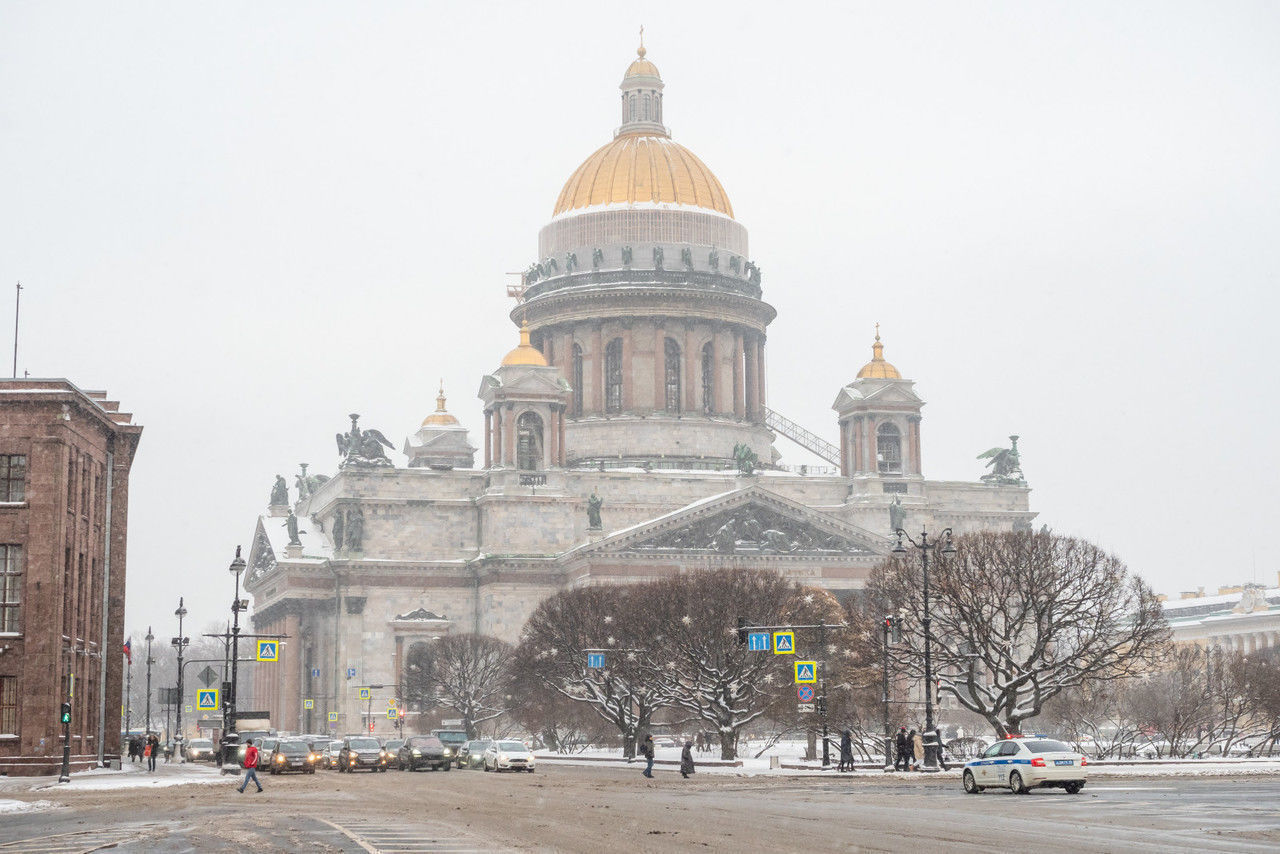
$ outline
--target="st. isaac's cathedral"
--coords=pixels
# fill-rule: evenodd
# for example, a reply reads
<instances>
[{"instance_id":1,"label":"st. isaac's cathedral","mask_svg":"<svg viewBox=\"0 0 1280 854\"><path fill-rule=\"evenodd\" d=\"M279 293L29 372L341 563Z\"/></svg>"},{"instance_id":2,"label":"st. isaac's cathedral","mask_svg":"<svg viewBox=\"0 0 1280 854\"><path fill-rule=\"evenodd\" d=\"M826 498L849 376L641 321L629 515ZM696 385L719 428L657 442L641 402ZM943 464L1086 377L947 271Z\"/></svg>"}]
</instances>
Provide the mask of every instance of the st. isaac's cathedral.
<instances>
[{"instance_id":1,"label":"st. isaac's cathedral","mask_svg":"<svg viewBox=\"0 0 1280 854\"><path fill-rule=\"evenodd\" d=\"M355 729L370 702L359 699L356 685L378 684L378 711L385 711L410 646L452 633L483 633L515 642L526 619L543 598L567 587L635 581L708 567L762 568L849 596L892 547L892 527L1008 530L1029 527L1033 518L1014 443L981 482L927 481L922 470L921 398L886 356L877 332L867 360L833 396L839 445L824 441L768 408L766 333L777 312L763 297L762 276L726 190L699 157L672 139L664 123L664 82L642 46L620 82L620 126L569 178L539 234L537 259L524 275L510 319L519 327L519 342L479 384L485 435L474 440L447 410L445 396L403 445L407 466L391 462L386 436L357 422L337 438L342 461L331 479L300 473L294 500L281 478L254 535L245 589L254 596L254 631L290 636L280 664L255 676L254 707L269 709L281 729L316 731L336 712L336 731ZM774 443L780 436L799 443L832 466L782 469Z\"/></svg>"}]
</instances>

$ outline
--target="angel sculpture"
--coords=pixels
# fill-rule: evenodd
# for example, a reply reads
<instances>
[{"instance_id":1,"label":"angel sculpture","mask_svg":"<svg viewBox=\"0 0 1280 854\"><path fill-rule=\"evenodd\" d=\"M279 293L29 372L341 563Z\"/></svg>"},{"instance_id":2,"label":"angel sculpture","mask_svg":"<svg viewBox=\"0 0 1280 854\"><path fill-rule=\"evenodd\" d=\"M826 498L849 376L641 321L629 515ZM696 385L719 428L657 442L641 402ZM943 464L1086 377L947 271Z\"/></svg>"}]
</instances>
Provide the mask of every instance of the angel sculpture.
<instances>
[{"instance_id":1,"label":"angel sculpture","mask_svg":"<svg viewBox=\"0 0 1280 854\"><path fill-rule=\"evenodd\" d=\"M351 414L352 423L351 432L335 434L339 452L343 459L340 463L340 467L352 466L367 467L381 466L388 467L394 466L383 449L395 447L379 430L370 429L361 430L358 425L359 414Z\"/></svg>"},{"instance_id":2,"label":"angel sculpture","mask_svg":"<svg viewBox=\"0 0 1280 854\"><path fill-rule=\"evenodd\" d=\"M976 459L988 459L987 467L991 468L990 472L982 476L981 480L985 482L1000 485L1024 485L1025 481L1020 465L1020 457L1017 447L1018 436L1011 435L1011 448L995 447L979 455Z\"/></svg>"}]
</instances>

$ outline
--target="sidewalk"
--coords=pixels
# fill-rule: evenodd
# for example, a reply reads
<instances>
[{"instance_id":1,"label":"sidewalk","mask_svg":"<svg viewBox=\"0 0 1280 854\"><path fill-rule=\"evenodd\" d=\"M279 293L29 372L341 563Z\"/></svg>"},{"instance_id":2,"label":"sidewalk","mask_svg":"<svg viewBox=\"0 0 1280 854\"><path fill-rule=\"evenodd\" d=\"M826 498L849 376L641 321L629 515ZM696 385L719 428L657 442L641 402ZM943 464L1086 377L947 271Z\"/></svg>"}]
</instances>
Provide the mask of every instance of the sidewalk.
<instances>
[{"instance_id":1,"label":"sidewalk","mask_svg":"<svg viewBox=\"0 0 1280 854\"><path fill-rule=\"evenodd\" d=\"M147 771L144 764L125 763L119 771L102 768L73 773L69 783L59 783L57 776L0 778L0 792L37 792L54 793L66 791L90 791L122 789L166 787L182 785L229 783L232 778L222 775L215 765L207 763L179 763L175 761L170 763L158 762L156 772Z\"/></svg>"}]
</instances>

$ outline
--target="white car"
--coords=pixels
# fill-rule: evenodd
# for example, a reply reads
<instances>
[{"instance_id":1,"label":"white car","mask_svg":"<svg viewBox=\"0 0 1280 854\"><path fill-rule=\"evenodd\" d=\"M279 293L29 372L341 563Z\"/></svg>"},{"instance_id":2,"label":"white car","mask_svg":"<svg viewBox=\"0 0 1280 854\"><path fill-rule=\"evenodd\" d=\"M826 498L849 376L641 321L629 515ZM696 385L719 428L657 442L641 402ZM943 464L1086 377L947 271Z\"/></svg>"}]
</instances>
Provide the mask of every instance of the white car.
<instances>
[{"instance_id":1,"label":"white car","mask_svg":"<svg viewBox=\"0 0 1280 854\"><path fill-rule=\"evenodd\" d=\"M499 740L491 743L483 753L483 771L523 770L532 773L535 769L535 761L532 753L523 742L512 740Z\"/></svg>"},{"instance_id":2,"label":"white car","mask_svg":"<svg viewBox=\"0 0 1280 854\"><path fill-rule=\"evenodd\" d=\"M1025 794L1032 788L1063 788L1070 794L1077 794L1086 784L1088 759L1061 741L1038 735L1008 737L990 746L977 758L966 763L963 772L963 786L966 793L975 794L992 787L1009 788L1014 794Z\"/></svg>"}]
</instances>

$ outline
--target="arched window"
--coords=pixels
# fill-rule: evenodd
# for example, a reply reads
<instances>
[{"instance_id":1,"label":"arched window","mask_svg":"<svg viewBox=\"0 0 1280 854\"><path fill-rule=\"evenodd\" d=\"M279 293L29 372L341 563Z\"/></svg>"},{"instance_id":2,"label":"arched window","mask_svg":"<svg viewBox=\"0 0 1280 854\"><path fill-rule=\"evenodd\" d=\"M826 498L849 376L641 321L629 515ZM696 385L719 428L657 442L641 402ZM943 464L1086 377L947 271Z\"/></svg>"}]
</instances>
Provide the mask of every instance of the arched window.
<instances>
[{"instance_id":1,"label":"arched window","mask_svg":"<svg viewBox=\"0 0 1280 854\"><path fill-rule=\"evenodd\" d=\"M712 342L707 342L702 349L701 371L702 387L702 411L707 414L712 414L715 408L714 393L714 348Z\"/></svg>"},{"instance_id":2,"label":"arched window","mask_svg":"<svg viewBox=\"0 0 1280 854\"><path fill-rule=\"evenodd\" d=\"M643 118L647 121L651 119L651 96L648 94L644 94Z\"/></svg>"},{"instance_id":3,"label":"arched window","mask_svg":"<svg viewBox=\"0 0 1280 854\"><path fill-rule=\"evenodd\" d=\"M605 402L606 412L620 412L622 408L622 387L623 383L622 362L622 338L615 338L607 344L605 356Z\"/></svg>"},{"instance_id":4,"label":"arched window","mask_svg":"<svg viewBox=\"0 0 1280 854\"><path fill-rule=\"evenodd\" d=\"M572 382L573 388L571 404L571 417L581 417L583 413L583 379L584 375L583 364L583 354L581 346L575 343L572 349Z\"/></svg>"},{"instance_id":5,"label":"arched window","mask_svg":"<svg viewBox=\"0 0 1280 854\"><path fill-rule=\"evenodd\" d=\"M534 471L540 469L543 461L543 421L536 413L527 411L521 414L517 420L517 468L521 470Z\"/></svg>"},{"instance_id":6,"label":"arched window","mask_svg":"<svg viewBox=\"0 0 1280 854\"><path fill-rule=\"evenodd\" d=\"M876 445L878 468L880 473L898 474L902 473L901 440L900 431L896 426L890 423L883 423L877 428Z\"/></svg>"},{"instance_id":7,"label":"arched window","mask_svg":"<svg viewBox=\"0 0 1280 854\"><path fill-rule=\"evenodd\" d=\"M664 345L665 368L664 372L665 410L671 412L681 412L681 354L679 344L673 338L665 338Z\"/></svg>"},{"instance_id":8,"label":"arched window","mask_svg":"<svg viewBox=\"0 0 1280 854\"><path fill-rule=\"evenodd\" d=\"M636 121L637 105L637 97L633 94L630 98L629 109L629 117L631 121Z\"/></svg>"}]
</instances>

